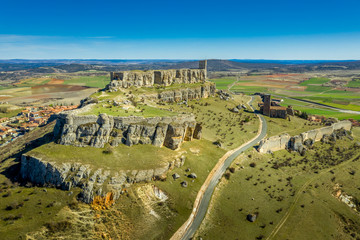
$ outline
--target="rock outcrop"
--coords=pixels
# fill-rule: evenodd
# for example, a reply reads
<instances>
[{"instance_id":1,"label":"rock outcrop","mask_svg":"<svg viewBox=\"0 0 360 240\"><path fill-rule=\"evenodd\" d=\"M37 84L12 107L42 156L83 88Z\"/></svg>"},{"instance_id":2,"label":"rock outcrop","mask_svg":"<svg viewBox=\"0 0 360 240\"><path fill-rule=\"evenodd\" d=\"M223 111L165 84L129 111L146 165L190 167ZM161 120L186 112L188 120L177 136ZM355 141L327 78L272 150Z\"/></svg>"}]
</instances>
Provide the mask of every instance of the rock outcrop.
<instances>
[{"instance_id":1,"label":"rock outcrop","mask_svg":"<svg viewBox=\"0 0 360 240\"><path fill-rule=\"evenodd\" d=\"M185 161L185 157L178 158L155 169L133 170L125 170L119 171L100 169L93 169L88 165L82 165L79 163L64 163L60 164L47 161L35 156L27 155L22 155L21 162L20 175L23 179L42 186L53 186L65 190L69 190L74 187L81 187L81 192L78 198L87 203L91 203L96 195L104 196L109 192L113 192L114 200L118 199L124 186L138 182L149 181L162 178L166 175L167 171L175 167L181 167Z\"/></svg>"},{"instance_id":2,"label":"rock outcrop","mask_svg":"<svg viewBox=\"0 0 360 240\"><path fill-rule=\"evenodd\" d=\"M156 100L160 101L161 102L171 102L169 103L176 102L187 101L199 99L203 98L207 98L211 96L215 96L216 91L216 87L214 83L208 83L200 86L194 87L190 87L192 88L187 87L179 89L164 91L158 93L145 95L143 97L147 99Z\"/></svg>"},{"instance_id":3,"label":"rock outcrop","mask_svg":"<svg viewBox=\"0 0 360 240\"><path fill-rule=\"evenodd\" d=\"M155 117L149 118L130 116L132 117L117 117L109 116L105 114L84 116L78 115L76 111L72 113L62 114L58 114L57 123L54 132L55 136L59 139L58 143L64 145L70 145L82 147L87 146L102 148L107 143L116 146L122 143L131 146L137 144L151 144L159 147L164 146L173 149L178 149L183 141L190 141L194 138L199 140L201 136L201 126L197 124L194 116L185 114L173 117ZM90 108L90 105L85 106Z\"/></svg>"},{"instance_id":4,"label":"rock outcrop","mask_svg":"<svg viewBox=\"0 0 360 240\"><path fill-rule=\"evenodd\" d=\"M169 70L159 70L137 71L129 71L115 72L111 72L111 81L106 87L107 90L112 91L117 91L122 88L128 88L133 86L138 87L150 87L156 84L164 86L169 86L176 83L184 83L189 84L194 83L205 82L206 78L206 69L173 69Z\"/></svg>"},{"instance_id":5,"label":"rock outcrop","mask_svg":"<svg viewBox=\"0 0 360 240\"><path fill-rule=\"evenodd\" d=\"M324 136L328 136L332 134L336 131L342 129L346 131L350 131L352 126L352 122L345 120L335 123L330 126L328 126L316 129L310 130L299 135L291 137L289 134L284 134L279 136L275 136L262 140L259 145L258 150L261 153L269 153L280 150L285 149L290 149L302 153L306 146L311 144L317 141L320 141Z\"/></svg>"}]
</instances>

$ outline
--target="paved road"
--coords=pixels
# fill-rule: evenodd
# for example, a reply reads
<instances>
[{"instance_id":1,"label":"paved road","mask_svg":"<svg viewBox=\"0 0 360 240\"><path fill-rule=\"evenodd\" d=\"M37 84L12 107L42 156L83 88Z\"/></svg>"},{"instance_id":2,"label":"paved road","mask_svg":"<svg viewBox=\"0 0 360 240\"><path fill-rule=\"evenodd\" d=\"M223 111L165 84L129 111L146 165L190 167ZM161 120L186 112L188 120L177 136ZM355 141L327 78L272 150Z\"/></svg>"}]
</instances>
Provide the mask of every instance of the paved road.
<instances>
[{"instance_id":1,"label":"paved road","mask_svg":"<svg viewBox=\"0 0 360 240\"><path fill-rule=\"evenodd\" d=\"M286 97L279 95L277 95L273 94L273 96L290 99L298 101L312 104L318 106L322 107L323 108L321 109L326 108L336 111L344 113L353 114L360 114L360 111L358 111L343 109L334 107L324 104L318 103L313 101L302 99L290 97Z\"/></svg>"},{"instance_id":2,"label":"paved road","mask_svg":"<svg viewBox=\"0 0 360 240\"><path fill-rule=\"evenodd\" d=\"M259 116L262 123L262 127L260 135L255 139L245 145L229 156L225 161L221 167L217 171L212 178L208 187L205 191L203 198L201 200L197 214L195 216L194 220L184 234L182 238L183 240L187 240L191 238L199 227L206 213L214 190L220 179L226 170L230 165L235 158L243 152L253 146L265 137L267 131L267 127L265 119L260 115ZM253 107L252 104L254 98L253 96L249 106Z\"/></svg>"}]
</instances>

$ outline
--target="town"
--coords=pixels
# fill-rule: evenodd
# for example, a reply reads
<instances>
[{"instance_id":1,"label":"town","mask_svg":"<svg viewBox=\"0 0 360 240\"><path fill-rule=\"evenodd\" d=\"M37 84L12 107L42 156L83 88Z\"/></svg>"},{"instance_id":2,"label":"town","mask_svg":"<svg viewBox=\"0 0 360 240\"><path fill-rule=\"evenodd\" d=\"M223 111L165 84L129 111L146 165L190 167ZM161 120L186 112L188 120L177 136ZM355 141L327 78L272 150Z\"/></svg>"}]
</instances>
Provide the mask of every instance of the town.
<instances>
[{"instance_id":1,"label":"town","mask_svg":"<svg viewBox=\"0 0 360 240\"><path fill-rule=\"evenodd\" d=\"M13 141L17 138L23 136L27 132L32 130L39 126L47 125L49 119L53 114L57 114L63 111L71 110L77 108L79 105L71 105L69 106L49 106L29 107L25 107L18 115L11 117L6 117L0 118L0 147L5 145Z\"/></svg>"}]
</instances>

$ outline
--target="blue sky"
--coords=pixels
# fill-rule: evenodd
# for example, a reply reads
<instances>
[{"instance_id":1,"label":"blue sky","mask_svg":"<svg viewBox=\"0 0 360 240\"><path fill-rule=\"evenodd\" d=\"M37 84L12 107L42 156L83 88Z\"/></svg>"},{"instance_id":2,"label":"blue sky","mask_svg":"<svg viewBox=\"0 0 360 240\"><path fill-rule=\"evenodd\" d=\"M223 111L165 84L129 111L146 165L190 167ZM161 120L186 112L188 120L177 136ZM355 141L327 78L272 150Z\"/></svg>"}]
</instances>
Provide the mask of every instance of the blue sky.
<instances>
[{"instance_id":1,"label":"blue sky","mask_svg":"<svg viewBox=\"0 0 360 240\"><path fill-rule=\"evenodd\" d=\"M247 0L198 1L194 0L140 1L114 1L104 0L100 1L36 0L1 0L0 5L0 59L24 58L31 59L80 58L115 59L200 59L204 58L243 59L360 59L360 18L359 14L360 0L300 0Z\"/></svg>"}]
</instances>

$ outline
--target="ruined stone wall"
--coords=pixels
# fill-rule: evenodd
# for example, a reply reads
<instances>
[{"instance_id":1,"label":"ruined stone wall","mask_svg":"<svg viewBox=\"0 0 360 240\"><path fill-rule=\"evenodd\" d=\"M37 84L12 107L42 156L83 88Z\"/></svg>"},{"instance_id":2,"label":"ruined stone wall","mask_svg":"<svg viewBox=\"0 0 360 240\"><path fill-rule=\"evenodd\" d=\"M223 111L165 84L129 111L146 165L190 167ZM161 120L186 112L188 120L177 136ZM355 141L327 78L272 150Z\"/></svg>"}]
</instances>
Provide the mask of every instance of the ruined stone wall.
<instances>
[{"instance_id":1,"label":"ruined stone wall","mask_svg":"<svg viewBox=\"0 0 360 240\"><path fill-rule=\"evenodd\" d=\"M117 91L122 88L128 88L133 86L140 87L150 87L157 84L164 86L169 86L176 83L183 83L187 84L205 82L206 78L206 69L174 69L170 70L159 70L137 71L131 71L113 72L110 74L111 78L111 82L105 88L110 91Z\"/></svg>"},{"instance_id":2,"label":"ruined stone wall","mask_svg":"<svg viewBox=\"0 0 360 240\"><path fill-rule=\"evenodd\" d=\"M316 129L310 130L299 135L291 137L289 134L284 134L279 136L275 136L262 140L259 145L258 150L261 153L269 153L271 152L289 148L295 151L302 150L304 142L307 140L310 140L314 142L319 141L323 138L324 135L328 135L332 134L335 130L344 129L347 131L350 131L352 125L350 121L344 120L329 126Z\"/></svg>"},{"instance_id":3,"label":"ruined stone wall","mask_svg":"<svg viewBox=\"0 0 360 240\"><path fill-rule=\"evenodd\" d=\"M100 169L93 169L88 165L83 165L79 163L63 163L59 164L49 161L44 160L39 157L28 155L22 155L21 159L20 176L25 180L41 185L48 185L63 189L64 190L69 190L74 187L80 187L81 191L79 198L86 203L91 203L96 195L104 196L109 192L113 192L115 200L119 198L122 189L124 185L138 182L149 181L162 178L167 172L169 170L175 167L181 167L185 161L185 157L177 158L170 162L165 163L157 168L142 170L130 170L112 171Z\"/></svg>"},{"instance_id":4,"label":"ruined stone wall","mask_svg":"<svg viewBox=\"0 0 360 240\"><path fill-rule=\"evenodd\" d=\"M290 140L291 137L288 133L277 136L273 136L264 140L261 141L259 145L258 151L261 153L267 153L271 151L276 151L284 149L286 149Z\"/></svg>"},{"instance_id":5,"label":"ruined stone wall","mask_svg":"<svg viewBox=\"0 0 360 240\"><path fill-rule=\"evenodd\" d=\"M194 138L201 139L201 126L197 124L194 115L181 115L173 117L156 117L148 118L131 116L129 117L117 117L109 116L105 114L84 116L80 116L76 114L59 114L55 128L54 133L59 138L58 143L63 145L84 146L89 146L101 148L107 143L113 146L120 144L125 144L129 146L136 144L151 144L159 147L164 146L173 149L178 149L183 141L190 141ZM91 107L90 105L85 107Z\"/></svg>"}]
</instances>

